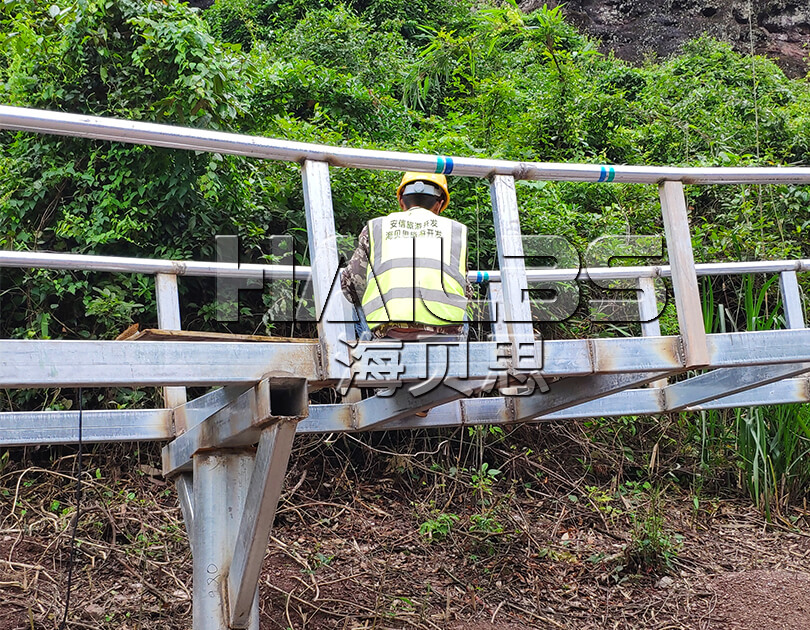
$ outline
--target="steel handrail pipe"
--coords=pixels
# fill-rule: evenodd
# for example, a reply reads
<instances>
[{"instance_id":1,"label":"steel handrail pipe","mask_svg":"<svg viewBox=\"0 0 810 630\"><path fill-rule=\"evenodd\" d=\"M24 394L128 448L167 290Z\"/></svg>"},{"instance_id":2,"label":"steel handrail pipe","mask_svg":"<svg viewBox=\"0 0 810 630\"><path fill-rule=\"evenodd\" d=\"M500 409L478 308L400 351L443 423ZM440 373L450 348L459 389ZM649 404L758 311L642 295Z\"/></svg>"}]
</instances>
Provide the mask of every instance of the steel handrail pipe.
<instances>
[{"instance_id":1,"label":"steel handrail pipe","mask_svg":"<svg viewBox=\"0 0 810 630\"><path fill-rule=\"evenodd\" d=\"M307 160L326 162L333 166L381 170L434 172L464 176L488 178L494 175L508 175L520 180L534 180L588 182L616 182L656 184L666 180L680 181L687 184L810 184L810 167L673 167L525 162L409 153L330 146L170 125L0 105L0 129L15 130L147 145L176 149L210 152L301 163Z\"/></svg>"},{"instance_id":2,"label":"steel handrail pipe","mask_svg":"<svg viewBox=\"0 0 810 630\"><path fill-rule=\"evenodd\" d=\"M106 272L136 273L148 275L171 274L180 276L267 280L308 280L311 276L310 267L287 265L243 264L219 262L189 261L57 253L34 251L20 251L0 250L0 267L19 268Z\"/></svg>"},{"instance_id":3,"label":"steel handrail pipe","mask_svg":"<svg viewBox=\"0 0 810 630\"><path fill-rule=\"evenodd\" d=\"M265 280L298 280L305 281L311 279L311 270L309 266L246 264L215 262L169 260L28 251L0 250L0 268L50 269L105 272L138 273L147 275L170 274L181 276ZM667 265L638 266L562 269L528 268L526 274L530 282L558 282L588 279L595 280L608 280L667 277L671 277L671 267ZM708 263L696 264L697 276L704 276L781 273L785 271L810 272L810 259ZM500 271L468 271L468 279L473 283L500 282Z\"/></svg>"}]
</instances>

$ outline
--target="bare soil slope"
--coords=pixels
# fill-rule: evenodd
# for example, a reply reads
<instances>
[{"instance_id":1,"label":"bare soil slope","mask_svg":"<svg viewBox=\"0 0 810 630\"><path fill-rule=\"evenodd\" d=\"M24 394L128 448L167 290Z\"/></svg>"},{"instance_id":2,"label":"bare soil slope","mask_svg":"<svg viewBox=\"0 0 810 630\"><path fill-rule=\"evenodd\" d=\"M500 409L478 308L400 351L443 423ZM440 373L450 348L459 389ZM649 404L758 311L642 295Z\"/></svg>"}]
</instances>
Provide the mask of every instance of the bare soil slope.
<instances>
[{"instance_id":1,"label":"bare soil slope","mask_svg":"<svg viewBox=\"0 0 810 630\"><path fill-rule=\"evenodd\" d=\"M437 443L435 436L422 450L417 443L382 446L357 442L350 456L315 441L301 443L289 474L260 583L262 628L303 630L393 628L469 630L516 630L540 628L727 629L745 630L810 628L810 533L808 512L798 509L768 525L744 498L702 496L697 510L692 498L670 485L654 503L661 520L655 533L649 494L626 481L622 487L634 490L615 499L616 477L586 480L568 453L520 448L511 450L504 441L502 474L489 493L435 457L413 456ZM68 628L164 629L191 627L191 559L173 488L156 474L157 452L136 454L135 445L111 451L98 449L85 466L85 495ZM0 479L0 630L58 627L64 607L72 510L71 455L44 467L31 464L17 451ZM669 550L670 567L640 563L637 545L654 540ZM436 526L439 514L454 515L446 537Z\"/></svg>"}]
</instances>

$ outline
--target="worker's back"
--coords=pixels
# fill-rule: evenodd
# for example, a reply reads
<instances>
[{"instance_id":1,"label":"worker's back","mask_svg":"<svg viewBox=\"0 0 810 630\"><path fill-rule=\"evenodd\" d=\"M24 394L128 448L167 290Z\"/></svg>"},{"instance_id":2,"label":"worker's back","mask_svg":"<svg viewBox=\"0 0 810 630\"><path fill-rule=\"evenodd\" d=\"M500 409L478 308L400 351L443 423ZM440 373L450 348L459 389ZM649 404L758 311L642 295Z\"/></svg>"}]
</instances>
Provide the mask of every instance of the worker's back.
<instances>
[{"instance_id":1,"label":"worker's back","mask_svg":"<svg viewBox=\"0 0 810 630\"><path fill-rule=\"evenodd\" d=\"M369 260L366 289L362 299L362 304L366 319L372 329L383 324L410 324L436 326L457 325L463 321L467 302L465 295L466 280L467 230L463 224L420 207L415 207L410 210L372 219L368 224L369 242Z\"/></svg>"}]
</instances>

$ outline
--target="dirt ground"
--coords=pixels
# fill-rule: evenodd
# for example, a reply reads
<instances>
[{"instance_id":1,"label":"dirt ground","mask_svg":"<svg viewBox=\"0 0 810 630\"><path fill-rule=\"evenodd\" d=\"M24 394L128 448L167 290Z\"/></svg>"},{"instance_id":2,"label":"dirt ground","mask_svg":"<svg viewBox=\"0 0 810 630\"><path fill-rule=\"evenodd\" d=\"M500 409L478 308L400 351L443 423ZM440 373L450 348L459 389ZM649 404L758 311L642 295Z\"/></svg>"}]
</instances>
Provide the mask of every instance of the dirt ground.
<instances>
[{"instance_id":1,"label":"dirt ground","mask_svg":"<svg viewBox=\"0 0 810 630\"><path fill-rule=\"evenodd\" d=\"M556 473L552 465L536 464L530 450L515 452L489 490L433 463L434 470L376 446L373 465L347 457L342 469L301 451L292 462L260 580L261 628L271 630L405 628L464 630L591 629L598 628L780 630L810 629L810 512L798 508L767 523L743 496L688 496L673 485L657 500L662 523L651 521L647 494L640 491L616 498L614 477L598 487ZM85 466L84 493L68 628L191 628L191 557L173 486L158 475L154 453L133 455L122 446L119 453L93 452ZM10 466L0 474L0 630L58 627L64 611L73 493L69 455L46 466ZM629 551L653 540L664 551L670 566L645 563ZM440 514L452 514L446 536L440 530ZM23 462L29 454L12 453ZM378 463L388 461L387 475Z\"/></svg>"}]
</instances>

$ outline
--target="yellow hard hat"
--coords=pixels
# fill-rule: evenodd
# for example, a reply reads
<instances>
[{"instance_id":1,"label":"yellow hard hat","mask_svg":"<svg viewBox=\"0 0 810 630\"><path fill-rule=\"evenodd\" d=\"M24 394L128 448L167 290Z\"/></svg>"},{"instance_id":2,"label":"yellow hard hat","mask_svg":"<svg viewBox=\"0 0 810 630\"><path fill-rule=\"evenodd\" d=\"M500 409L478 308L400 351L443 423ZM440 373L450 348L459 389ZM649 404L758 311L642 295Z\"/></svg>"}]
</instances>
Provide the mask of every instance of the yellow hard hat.
<instances>
[{"instance_id":1,"label":"yellow hard hat","mask_svg":"<svg viewBox=\"0 0 810 630\"><path fill-rule=\"evenodd\" d=\"M414 172L405 172L397 190L397 198L400 198L403 190L405 186L413 182L420 181L428 182L436 185L443 191L444 195L443 202L438 212L442 212L449 204L449 192L447 184L447 180L445 176L441 174Z\"/></svg>"}]
</instances>

